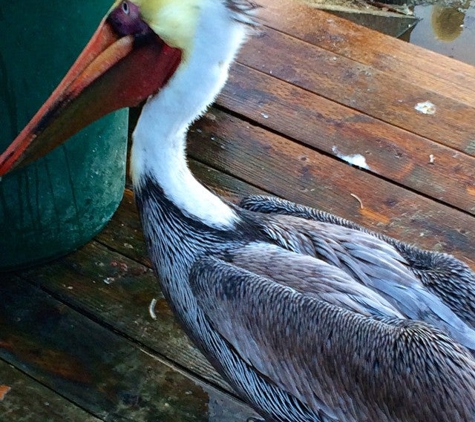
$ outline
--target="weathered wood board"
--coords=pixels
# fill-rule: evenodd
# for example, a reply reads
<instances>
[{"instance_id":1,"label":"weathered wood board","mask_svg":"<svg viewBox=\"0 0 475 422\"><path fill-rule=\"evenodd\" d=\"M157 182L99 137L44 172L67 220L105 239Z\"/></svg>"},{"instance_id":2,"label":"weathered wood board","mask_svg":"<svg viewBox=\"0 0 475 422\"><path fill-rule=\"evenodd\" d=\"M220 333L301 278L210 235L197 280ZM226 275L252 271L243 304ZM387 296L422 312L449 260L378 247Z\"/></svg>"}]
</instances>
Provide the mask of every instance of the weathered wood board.
<instances>
[{"instance_id":1,"label":"weathered wood board","mask_svg":"<svg viewBox=\"0 0 475 422\"><path fill-rule=\"evenodd\" d=\"M196 421L209 421L211 415L224 421L235 422L252 415L252 411L219 389L193 376L186 376L171 360L161 359L155 348L172 358L177 351L184 357L182 365L202 360L181 334L176 341L174 331L180 332L163 300L159 299L156 311L165 324L155 323L148 314L148 304L139 305L133 298L149 299L141 284L150 281L150 271L123 257L114 262L101 245L92 243L69 257L59 260L55 265L24 273L29 282L5 275L0 286L0 293L3 303L0 309L0 321L2 332L0 363L7 362L39 382L40 386L28 386L41 401L31 401L32 413L71 413L71 420L92 420ZM12 388L0 404L0 419L19 407L14 392L22 392L21 379L2 376L2 384ZM64 397L63 402L45 405L45 386ZM210 376L201 368L201 375L212 379L218 377L214 373ZM98 288L108 298L102 298L95 292ZM29 420L26 415L14 420ZM172 346L173 342L181 343L179 348ZM79 262L85 263L83 267L75 264Z\"/></svg>"}]
</instances>

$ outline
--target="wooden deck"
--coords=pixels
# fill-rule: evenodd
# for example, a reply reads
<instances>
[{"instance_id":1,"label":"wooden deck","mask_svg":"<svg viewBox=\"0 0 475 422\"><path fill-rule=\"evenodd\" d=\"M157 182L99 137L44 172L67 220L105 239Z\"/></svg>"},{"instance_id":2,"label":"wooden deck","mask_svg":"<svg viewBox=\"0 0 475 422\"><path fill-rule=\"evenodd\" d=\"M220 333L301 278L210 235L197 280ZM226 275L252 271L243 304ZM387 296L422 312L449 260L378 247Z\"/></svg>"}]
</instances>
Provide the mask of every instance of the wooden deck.
<instances>
[{"instance_id":1,"label":"wooden deck","mask_svg":"<svg viewBox=\"0 0 475 422\"><path fill-rule=\"evenodd\" d=\"M475 268L475 68L363 28L316 10L289 7L288 0L260 0L265 27L246 45L232 69L230 80L215 106L192 128L189 145L190 163L198 178L220 193L232 197L263 191L338 214L372 229L427 248L451 252ZM252 412L232 396L230 390L180 331L159 291L146 254L131 190L127 188L120 209L103 232L77 252L44 266L17 273L0 275L0 421L176 421L243 422ZM428 101L435 105L435 114L424 114L415 110L416 104ZM157 297L156 320L151 319L148 308L151 300ZM356 158L363 169L347 164Z\"/></svg>"}]
</instances>

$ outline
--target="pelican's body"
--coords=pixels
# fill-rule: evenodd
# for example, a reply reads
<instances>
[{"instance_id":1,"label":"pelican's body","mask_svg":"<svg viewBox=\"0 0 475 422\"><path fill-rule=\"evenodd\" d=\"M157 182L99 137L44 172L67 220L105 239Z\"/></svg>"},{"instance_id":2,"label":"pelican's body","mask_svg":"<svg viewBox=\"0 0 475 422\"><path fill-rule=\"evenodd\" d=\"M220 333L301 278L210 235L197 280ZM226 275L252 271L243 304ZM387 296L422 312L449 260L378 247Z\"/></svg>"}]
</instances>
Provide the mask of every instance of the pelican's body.
<instances>
[{"instance_id":1,"label":"pelican's body","mask_svg":"<svg viewBox=\"0 0 475 422\"><path fill-rule=\"evenodd\" d=\"M164 50L172 63L158 61L164 73L144 107L133 136L131 167L134 189L150 256L165 296L187 334L238 394L268 421L408 422L413 421L475 421L475 340L475 277L468 267L451 256L423 251L383 236L375 235L345 220L284 201L263 197L251 197L236 207L220 199L199 183L188 169L185 152L187 128L213 100L226 81L228 68L246 35L250 5L244 0L140 0L116 2L104 24L109 26L107 39L141 39L136 56L148 61L147 43L157 55ZM0 160L0 173L23 159L21 152L29 149L31 126L27 131L27 147L22 137ZM95 40L91 51L104 43ZM44 128L44 118L35 118ZM159 41L149 35L153 29Z\"/></svg>"},{"instance_id":2,"label":"pelican's body","mask_svg":"<svg viewBox=\"0 0 475 422\"><path fill-rule=\"evenodd\" d=\"M242 397L269 421L423 421L427 420L466 421L475 420L475 364L471 355L453 340L423 323L410 321L394 306L380 296L356 283L341 271L312 257L324 250L299 235L318 227L294 217L266 216L232 208L238 221L230 228L212 227L196 217L185 213L166 197L155 181L149 179L136 193L150 255L166 298L186 332L215 367ZM388 250L387 262L390 267L397 253L378 239L363 234L360 239ZM326 228L347 237L351 232L332 224ZM324 242L324 231L314 230L314 237ZM459 406L463 406L465 413L459 416ZM374 270L388 271L384 265ZM390 404L390 412L382 406ZM265 198L258 198L263 206Z\"/></svg>"}]
</instances>

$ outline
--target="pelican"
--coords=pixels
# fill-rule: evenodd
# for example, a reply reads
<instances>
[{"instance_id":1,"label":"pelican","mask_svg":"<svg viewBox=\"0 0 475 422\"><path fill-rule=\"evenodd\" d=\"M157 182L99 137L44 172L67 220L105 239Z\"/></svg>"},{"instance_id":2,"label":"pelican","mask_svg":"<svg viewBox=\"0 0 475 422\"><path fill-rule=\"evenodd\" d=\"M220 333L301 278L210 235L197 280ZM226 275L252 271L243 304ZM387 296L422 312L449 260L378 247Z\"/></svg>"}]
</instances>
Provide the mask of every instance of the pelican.
<instances>
[{"instance_id":1,"label":"pelican","mask_svg":"<svg viewBox=\"0 0 475 422\"><path fill-rule=\"evenodd\" d=\"M467 265L446 254L425 251L369 231L333 215L274 198L256 196L244 199L239 206L224 201L198 182L188 168L185 155L187 127L206 110L225 84L229 67L255 23L255 6L246 0L116 0L81 55L49 99L0 158L0 175L26 164L52 149L85 125L115 109L146 101L134 132L131 159L131 177L148 249L164 295L186 333L233 389L267 422L334 421L346 422L475 421L475 342L474 275Z\"/></svg>"}]
</instances>

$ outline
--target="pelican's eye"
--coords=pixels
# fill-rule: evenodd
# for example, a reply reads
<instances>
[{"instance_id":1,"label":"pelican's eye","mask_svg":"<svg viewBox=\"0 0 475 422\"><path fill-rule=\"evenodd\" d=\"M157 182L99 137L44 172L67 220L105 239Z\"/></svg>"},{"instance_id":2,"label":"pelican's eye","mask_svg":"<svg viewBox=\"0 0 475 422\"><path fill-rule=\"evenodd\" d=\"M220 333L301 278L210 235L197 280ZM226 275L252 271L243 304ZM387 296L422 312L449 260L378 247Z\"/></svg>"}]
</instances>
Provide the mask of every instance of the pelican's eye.
<instances>
[{"instance_id":1,"label":"pelican's eye","mask_svg":"<svg viewBox=\"0 0 475 422\"><path fill-rule=\"evenodd\" d=\"M122 36L133 35L137 37L140 37L144 35L149 35L153 32L142 18L141 16L139 7L132 2L123 0L114 10L113 9L107 18L107 21L112 27L118 35Z\"/></svg>"}]
</instances>

